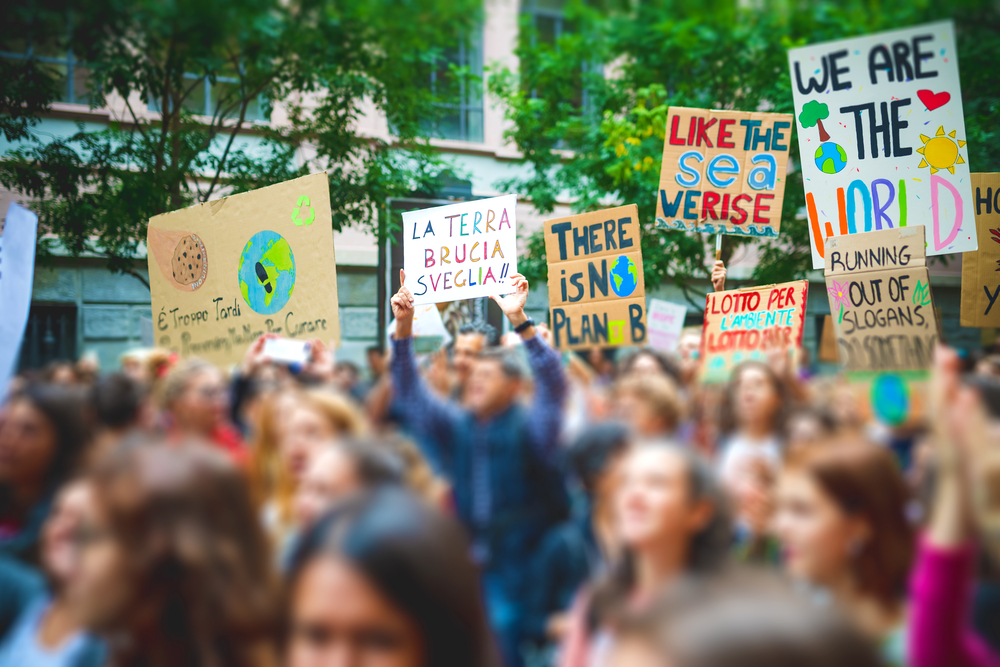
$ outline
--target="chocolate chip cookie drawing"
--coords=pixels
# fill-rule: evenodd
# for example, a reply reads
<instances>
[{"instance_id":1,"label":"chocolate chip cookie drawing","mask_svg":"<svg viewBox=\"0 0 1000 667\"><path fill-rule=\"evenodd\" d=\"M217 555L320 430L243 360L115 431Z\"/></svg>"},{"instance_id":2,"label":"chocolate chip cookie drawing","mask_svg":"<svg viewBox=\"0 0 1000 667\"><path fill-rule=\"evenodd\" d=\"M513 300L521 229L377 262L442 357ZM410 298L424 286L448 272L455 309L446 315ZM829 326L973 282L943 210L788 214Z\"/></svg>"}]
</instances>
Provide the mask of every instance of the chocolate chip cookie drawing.
<instances>
[{"instance_id":1,"label":"chocolate chip cookie drawing","mask_svg":"<svg viewBox=\"0 0 1000 667\"><path fill-rule=\"evenodd\" d=\"M148 251L152 253L163 275L176 289L196 291L206 282L208 275L208 255L206 245L199 235L188 231L178 230L163 230L150 227L148 231L147 243Z\"/></svg>"}]
</instances>

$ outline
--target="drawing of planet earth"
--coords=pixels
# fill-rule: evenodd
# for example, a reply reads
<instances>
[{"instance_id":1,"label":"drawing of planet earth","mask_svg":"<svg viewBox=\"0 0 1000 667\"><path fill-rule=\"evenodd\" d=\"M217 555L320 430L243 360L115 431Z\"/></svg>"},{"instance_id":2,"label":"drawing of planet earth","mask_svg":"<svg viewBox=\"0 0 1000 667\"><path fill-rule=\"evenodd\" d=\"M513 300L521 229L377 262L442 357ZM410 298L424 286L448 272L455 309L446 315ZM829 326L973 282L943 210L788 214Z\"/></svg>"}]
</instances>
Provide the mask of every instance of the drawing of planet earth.
<instances>
[{"instance_id":1,"label":"drawing of planet earth","mask_svg":"<svg viewBox=\"0 0 1000 667\"><path fill-rule=\"evenodd\" d=\"M266 315L273 314L281 310L287 303L292 293L296 277L294 256L288 242L280 235L272 231L264 230L252 236L242 251L239 264L239 280L241 292L245 301L254 312Z\"/></svg>"},{"instance_id":2,"label":"drawing of planet earth","mask_svg":"<svg viewBox=\"0 0 1000 667\"><path fill-rule=\"evenodd\" d=\"M815 162L818 169L827 174L833 174L838 173L846 167L847 157L845 150L838 144L832 141L822 142L817 149L815 155Z\"/></svg>"},{"instance_id":3,"label":"drawing of planet earth","mask_svg":"<svg viewBox=\"0 0 1000 667\"><path fill-rule=\"evenodd\" d=\"M627 256L623 255L618 257L614 265L611 270L611 276L612 288L615 294L620 297L626 297L632 294L635 290L637 286L637 269L632 259Z\"/></svg>"}]
</instances>

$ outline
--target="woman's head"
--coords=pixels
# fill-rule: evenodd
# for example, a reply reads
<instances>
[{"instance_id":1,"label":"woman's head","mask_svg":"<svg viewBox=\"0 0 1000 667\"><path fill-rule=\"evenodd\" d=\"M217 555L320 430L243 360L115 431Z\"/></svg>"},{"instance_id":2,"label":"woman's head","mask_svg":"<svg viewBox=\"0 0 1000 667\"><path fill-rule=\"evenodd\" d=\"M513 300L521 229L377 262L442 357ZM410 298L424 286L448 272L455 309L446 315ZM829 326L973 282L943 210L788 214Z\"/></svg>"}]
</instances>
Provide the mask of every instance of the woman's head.
<instances>
[{"instance_id":1,"label":"woman's head","mask_svg":"<svg viewBox=\"0 0 1000 667\"><path fill-rule=\"evenodd\" d=\"M94 504L77 532L81 551L79 571L66 590L84 625L93 631L125 637L124 650L156 655L165 664L205 664L254 665L270 648L277 620L277 583L272 573L269 546L252 507L244 477L221 452L199 445L146 444L118 449L99 461L88 479L93 486Z\"/></svg>"},{"instance_id":2,"label":"woman's head","mask_svg":"<svg viewBox=\"0 0 1000 667\"><path fill-rule=\"evenodd\" d=\"M643 348L626 357L621 363L620 374L624 376L636 376L640 377L651 376L660 376L665 377L677 384L681 383L681 370L676 362L666 355L652 348Z\"/></svg>"},{"instance_id":3,"label":"woman's head","mask_svg":"<svg viewBox=\"0 0 1000 667\"><path fill-rule=\"evenodd\" d=\"M905 515L908 496L906 485L891 454L882 448L856 439L841 438L802 448L790 454L778 486L778 498L775 526L784 551L786 567L794 576L820 585L833 587L848 581L859 592L873 597L888 608L894 607L903 593L913 554L913 531Z\"/></svg>"},{"instance_id":4,"label":"woman's head","mask_svg":"<svg viewBox=\"0 0 1000 667\"><path fill-rule=\"evenodd\" d=\"M626 377L617 385L615 393L615 409L619 420L630 425L637 435L645 438L667 437L676 429L682 417L683 407L676 384L666 375L632 375Z\"/></svg>"},{"instance_id":5,"label":"woman's head","mask_svg":"<svg viewBox=\"0 0 1000 667\"><path fill-rule=\"evenodd\" d=\"M722 431L726 433L745 429L760 432L779 433L783 428L782 413L788 402L786 385L768 364L756 361L748 361L737 366L727 387L722 416L724 421Z\"/></svg>"},{"instance_id":6,"label":"woman's head","mask_svg":"<svg viewBox=\"0 0 1000 667\"><path fill-rule=\"evenodd\" d=\"M575 476L589 496L593 498L610 495L613 491L614 473L620 466L621 459L627 449L629 441L629 431L625 425L614 422L601 422L588 427L575 440L567 452L568 464Z\"/></svg>"},{"instance_id":7,"label":"woman's head","mask_svg":"<svg viewBox=\"0 0 1000 667\"><path fill-rule=\"evenodd\" d=\"M345 398L325 391L313 390L300 394L283 419L280 447L283 466L295 486L301 480L312 456L333 439L359 435L364 431L364 420L355 407Z\"/></svg>"},{"instance_id":8,"label":"woman's head","mask_svg":"<svg viewBox=\"0 0 1000 667\"><path fill-rule=\"evenodd\" d=\"M80 554L76 538L80 526L92 512L93 496L91 484L84 479L76 479L68 482L62 486L56 496L50 513L43 527L41 537L41 560L43 569L53 589L58 592L78 573Z\"/></svg>"},{"instance_id":9,"label":"woman's head","mask_svg":"<svg viewBox=\"0 0 1000 667\"><path fill-rule=\"evenodd\" d=\"M730 510L724 494L707 462L691 451L674 445L657 443L640 445L631 449L622 462L614 511L620 539L634 553L661 551L664 546L683 544L687 569L694 571L714 570L725 561L731 536Z\"/></svg>"},{"instance_id":10,"label":"woman's head","mask_svg":"<svg viewBox=\"0 0 1000 667\"><path fill-rule=\"evenodd\" d=\"M229 403L227 388L222 372L214 365L202 359L192 358L178 364L171 369L164 380L161 390L163 407L170 412L176 425L182 430L189 433L207 437L226 420Z\"/></svg>"},{"instance_id":11,"label":"woman's head","mask_svg":"<svg viewBox=\"0 0 1000 667\"><path fill-rule=\"evenodd\" d=\"M87 442L84 413L84 396L78 389L59 385L32 385L14 397L5 408L5 418L0 421L0 485L12 489L28 490L37 494L48 492L63 482L80 459Z\"/></svg>"},{"instance_id":12,"label":"woman's head","mask_svg":"<svg viewBox=\"0 0 1000 667\"><path fill-rule=\"evenodd\" d=\"M293 558L288 582L290 607L288 615L287 660L289 667L320 665L347 655L353 664L369 664L387 667L484 667L498 664L480 596L477 572L468 555L468 545L460 526L401 489L384 487L348 501L321 520L303 539Z\"/></svg>"}]
</instances>

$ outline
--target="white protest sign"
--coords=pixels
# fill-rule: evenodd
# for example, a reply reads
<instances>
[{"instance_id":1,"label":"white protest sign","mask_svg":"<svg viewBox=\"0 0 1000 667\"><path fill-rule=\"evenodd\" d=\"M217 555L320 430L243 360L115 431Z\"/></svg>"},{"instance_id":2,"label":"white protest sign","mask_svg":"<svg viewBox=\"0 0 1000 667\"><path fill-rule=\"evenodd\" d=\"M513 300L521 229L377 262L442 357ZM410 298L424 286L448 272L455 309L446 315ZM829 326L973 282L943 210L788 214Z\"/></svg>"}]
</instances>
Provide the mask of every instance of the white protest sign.
<instances>
[{"instance_id":1,"label":"white protest sign","mask_svg":"<svg viewBox=\"0 0 1000 667\"><path fill-rule=\"evenodd\" d=\"M452 338L445 325L437 307L434 303L415 306L412 325L412 335L417 338L424 337L440 337L444 345L450 344ZM397 321L393 319L387 328L387 340L394 335Z\"/></svg>"},{"instance_id":2,"label":"white protest sign","mask_svg":"<svg viewBox=\"0 0 1000 667\"><path fill-rule=\"evenodd\" d=\"M403 254L406 285L413 293L416 304L438 303L510 293L510 276L516 273L516 194L461 203L403 213Z\"/></svg>"},{"instance_id":3,"label":"white protest sign","mask_svg":"<svg viewBox=\"0 0 1000 667\"><path fill-rule=\"evenodd\" d=\"M687 308L683 305L657 299L651 299L647 312L647 323L650 346L661 351L671 353L676 351L684 324Z\"/></svg>"},{"instance_id":4,"label":"white protest sign","mask_svg":"<svg viewBox=\"0 0 1000 667\"><path fill-rule=\"evenodd\" d=\"M928 256L977 250L977 241L954 28L950 20L789 50L789 63L814 270L824 267L825 241L829 237L891 228L924 225Z\"/></svg>"},{"instance_id":5,"label":"white protest sign","mask_svg":"<svg viewBox=\"0 0 1000 667\"><path fill-rule=\"evenodd\" d=\"M33 281L37 225L37 216L30 211L12 202L7 211L3 232L0 236L0 301L3 305L4 314L0 321L0 366L0 400L6 393L10 379L15 369L29 313Z\"/></svg>"}]
</instances>

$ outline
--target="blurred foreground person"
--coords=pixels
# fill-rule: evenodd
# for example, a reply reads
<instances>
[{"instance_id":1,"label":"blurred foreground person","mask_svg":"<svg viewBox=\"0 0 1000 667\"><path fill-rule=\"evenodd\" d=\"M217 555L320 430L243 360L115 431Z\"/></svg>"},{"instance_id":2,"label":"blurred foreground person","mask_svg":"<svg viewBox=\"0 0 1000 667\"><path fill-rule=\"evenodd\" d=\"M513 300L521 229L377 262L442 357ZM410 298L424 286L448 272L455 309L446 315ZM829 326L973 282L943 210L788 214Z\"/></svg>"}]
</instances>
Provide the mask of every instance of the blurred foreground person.
<instances>
[{"instance_id":1,"label":"blurred foreground person","mask_svg":"<svg viewBox=\"0 0 1000 667\"><path fill-rule=\"evenodd\" d=\"M464 324L460 327L452 347L451 365L454 372L455 382L451 393L451 397L461 401L472 374L474 363L483 351L497 347L499 343L498 333L494 327L486 322L477 321Z\"/></svg>"},{"instance_id":2,"label":"blurred foreground person","mask_svg":"<svg viewBox=\"0 0 1000 667\"><path fill-rule=\"evenodd\" d=\"M78 463L84 451L87 439L84 417L84 395L75 388L56 385L32 385L14 397L2 409L7 413L0 421L0 554L6 554L30 564L37 564L39 531L48 515L53 496Z\"/></svg>"},{"instance_id":3,"label":"blurred foreground person","mask_svg":"<svg viewBox=\"0 0 1000 667\"><path fill-rule=\"evenodd\" d=\"M113 373L98 379L89 390L88 397L89 415L93 423L94 431L94 442L88 457L92 459L113 448L131 431L145 426L144 421L145 405L148 393L146 387L124 373Z\"/></svg>"},{"instance_id":4,"label":"blurred foreground person","mask_svg":"<svg viewBox=\"0 0 1000 667\"><path fill-rule=\"evenodd\" d=\"M814 607L768 577L749 577L742 573L711 582L695 579L682 582L673 588L647 612L621 619L612 651L605 667L881 667L877 653L863 635L833 610Z\"/></svg>"},{"instance_id":5,"label":"blurred foreground person","mask_svg":"<svg viewBox=\"0 0 1000 667\"><path fill-rule=\"evenodd\" d=\"M905 483L891 454L881 447L851 438L842 438L801 448L791 454L779 481L775 529L781 543L786 569L794 578L812 587L816 596L829 597L870 637L880 643L885 663L894 667L908 665L905 656L905 590L914 550L913 531L905 515L908 495Z\"/></svg>"},{"instance_id":6,"label":"blurred foreground person","mask_svg":"<svg viewBox=\"0 0 1000 667\"><path fill-rule=\"evenodd\" d=\"M737 366L727 387L722 412L722 427L723 439L719 446L720 474L724 483L728 485L734 484L742 469L752 460L761 460L776 474L780 468L783 452L784 411L789 407L790 399L786 384L768 364L750 360Z\"/></svg>"},{"instance_id":7,"label":"blurred foreground person","mask_svg":"<svg viewBox=\"0 0 1000 667\"><path fill-rule=\"evenodd\" d=\"M468 555L468 545L459 525L401 489L381 488L348 501L322 519L304 538L293 556L288 585L288 635L286 641L286 666L291 667L322 667L346 665L369 665L383 667L499 667L499 661L480 598L478 575Z\"/></svg>"},{"instance_id":8,"label":"blurred foreground person","mask_svg":"<svg viewBox=\"0 0 1000 667\"><path fill-rule=\"evenodd\" d=\"M600 663L608 648L613 617L627 609L638 610L651 603L661 591L685 574L714 575L725 568L732 539L731 520L727 500L709 465L692 451L667 443L654 443L635 446L622 461L619 485L615 499L614 515L623 550L617 561L591 591L585 592L574 607L569 632L560 661L564 667L583 667Z\"/></svg>"},{"instance_id":9,"label":"blurred foreground person","mask_svg":"<svg viewBox=\"0 0 1000 667\"><path fill-rule=\"evenodd\" d=\"M277 660L275 643L280 603L267 541L253 510L248 487L240 471L221 453L202 446L145 444L117 450L99 462L89 478L94 490L94 506L79 528L80 567L68 587L68 598L86 627L108 639L114 667L271 667Z\"/></svg>"},{"instance_id":10,"label":"blurred foreground person","mask_svg":"<svg viewBox=\"0 0 1000 667\"><path fill-rule=\"evenodd\" d=\"M524 348L534 371L535 389L531 407L524 407L517 401L522 388L522 367L510 353L499 349L481 353L473 365L462 405L441 400L428 388L417 367L412 338L413 297L400 274L402 286L391 302L396 325L391 364L394 390L406 423L431 460L440 463L453 487L457 514L471 534L474 556L484 572L483 583L492 625L500 638L506 665L519 666L525 590L529 560L545 532L566 517L566 496L558 461L558 442L567 387L558 353L542 340L533 323L524 313L529 284L519 273L511 276L512 294L494 298L524 341Z\"/></svg>"},{"instance_id":11,"label":"blurred foreground person","mask_svg":"<svg viewBox=\"0 0 1000 667\"><path fill-rule=\"evenodd\" d=\"M683 406L677 387L669 375L647 373L643 375L628 375L616 384L614 395L614 406L617 419L630 427L636 436L645 439L668 438L674 435L683 415Z\"/></svg>"},{"instance_id":12,"label":"blurred foreground person","mask_svg":"<svg viewBox=\"0 0 1000 667\"><path fill-rule=\"evenodd\" d=\"M92 511L93 498L91 485L84 481L72 481L63 486L56 498L52 512L43 528L41 550L42 569L48 584L48 591L43 588L26 600L13 626L0 645L0 664L22 667L104 667L107 651L103 642L82 630L79 615L66 598L66 586L77 574L79 566L79 547L77 537L81 520ZM9 594L14 587L26 585L25 581L2 581L0 589ZM13 572L4 566L0 571L0 579L7 579Z\"/></svg>"},{"instance_id":13,"label":"blurred foreground person","mask_svg":"<svg viewBox=\"0 0 1000 667\"><path fill-rule=\"evenodd\" d=\"M170 370L161 386L162 404L168 422L166 426L171 439L178 441L189 439L211 442L228 453L235 462L243 463L247 456L240 434L228 420L229 410L229 390L222 372L214 365L202 359L190 358L179 363Z\"/></svg>"}]
</instances>

